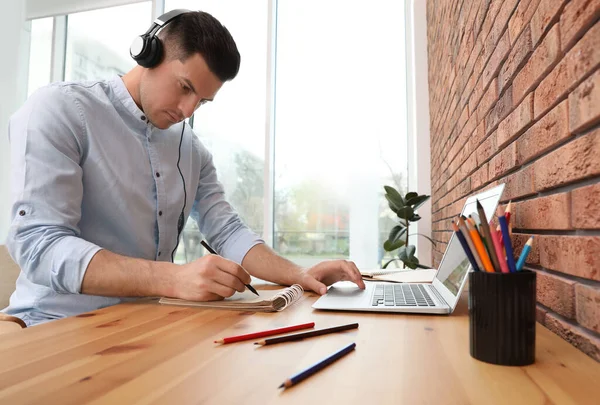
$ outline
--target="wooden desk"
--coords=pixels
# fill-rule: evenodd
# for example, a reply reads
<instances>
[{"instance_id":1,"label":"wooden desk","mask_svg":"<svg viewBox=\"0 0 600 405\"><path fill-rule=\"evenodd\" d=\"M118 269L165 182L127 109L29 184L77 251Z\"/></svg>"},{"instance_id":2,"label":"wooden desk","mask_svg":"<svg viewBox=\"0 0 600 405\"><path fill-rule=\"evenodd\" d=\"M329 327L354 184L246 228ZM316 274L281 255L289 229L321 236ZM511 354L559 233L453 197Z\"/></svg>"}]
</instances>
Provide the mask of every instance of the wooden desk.
<instances>
[{"instance_id":1,"label":"wooden desk","mask_svg":"<svg viewBox=\"0 0 600 405\"><path fill-rule=\"evenodd\" d=\"M472 359L469 354L468 320L465 296L452 316L426 316L312 311L310 306L317 297L307 292L300 302L280 313L259 314L160 305L153 301L124 304L0 336L0 404L38 403L49 404L166 404L175 405L193 403L236 404L306 404L310 401L333 404L405 404L428 403L442 404L543 403L598 404L600 396L600 365L538 324L536 364L526 367L494 366ZM354 322L361 323L358 330L291 343L261 347L253 345L251 341L221 346L214 344L213 340L226 336L283 326L315 320L316 328ZM357 343L356 350L300 384L285 391L277 388L284 379L352 341Z\"/></svg>"}]
</instances>

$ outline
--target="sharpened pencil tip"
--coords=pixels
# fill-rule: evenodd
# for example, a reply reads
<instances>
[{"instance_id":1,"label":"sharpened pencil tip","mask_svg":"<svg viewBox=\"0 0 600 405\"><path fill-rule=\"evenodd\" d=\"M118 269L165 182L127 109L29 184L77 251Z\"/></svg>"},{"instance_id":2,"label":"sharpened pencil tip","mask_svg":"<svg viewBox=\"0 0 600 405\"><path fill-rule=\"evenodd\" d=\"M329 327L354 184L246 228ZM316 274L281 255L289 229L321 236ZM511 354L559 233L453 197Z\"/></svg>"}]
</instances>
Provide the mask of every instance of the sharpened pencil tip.
<instances>
[{"instance_id":1,"label":"sharpened pencil tip","mask_svg":"<svg viewBox=\"0 0 600 405\"><path fill-rule=\"evenodd\" d=\"M277 388L281 388L284 387L284 383L283 383Z\"/></svg>"}]
</instances>

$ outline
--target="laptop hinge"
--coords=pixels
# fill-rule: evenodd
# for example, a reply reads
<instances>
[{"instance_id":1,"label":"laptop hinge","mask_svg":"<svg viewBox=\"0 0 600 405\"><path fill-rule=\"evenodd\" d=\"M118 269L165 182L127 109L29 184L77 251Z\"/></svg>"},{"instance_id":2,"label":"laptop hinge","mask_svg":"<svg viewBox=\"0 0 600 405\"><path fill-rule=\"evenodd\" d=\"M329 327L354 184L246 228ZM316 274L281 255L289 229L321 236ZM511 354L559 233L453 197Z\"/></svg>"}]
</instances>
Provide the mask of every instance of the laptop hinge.
<instances>
[{"instance_id":1,"label":"laptop hinge","mask_svg":"<svg viewBox=\"0 0 600 405\"><path fill-rule=\"evenodd\" d=\"M438 299L448 307L448 311L450 312L450 307L446 301L445 301L441 295L437 290L433 284L432 285L431 283L430 288L434 293Z\"/></svg>"}]
</instances>

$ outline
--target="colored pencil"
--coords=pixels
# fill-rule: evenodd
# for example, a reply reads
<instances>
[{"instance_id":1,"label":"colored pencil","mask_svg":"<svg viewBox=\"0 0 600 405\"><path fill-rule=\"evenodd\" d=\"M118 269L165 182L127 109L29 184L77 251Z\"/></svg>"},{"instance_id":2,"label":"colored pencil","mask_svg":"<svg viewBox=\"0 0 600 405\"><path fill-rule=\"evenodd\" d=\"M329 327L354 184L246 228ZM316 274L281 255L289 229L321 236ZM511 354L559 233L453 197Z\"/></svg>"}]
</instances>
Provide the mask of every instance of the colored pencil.
<instances>
[{"instance_id":1,"label":"colored pencil","mask_svg":"<svg viewBox=\"0 0 600 405\"><path fill-rule=\"evenodd\" d=\"M471 238L482 261L484 268L487 272L494 272L493 266L487 253L484 246L479 233L471 223L471 222L467 221L467 226L471 235Z\"/></svg>"},{"instance_id":2,"label":"colored pencil","mask_svg":"<svg viewBox=\"0 0 600 405\"><path fill-rule=\"evenodd\" d=\"M480 271L484 270L484 267L474 245L470 234L464 219L459 216L458 219L458 228L462 233L466 242L467 242L468 246L477 265L478 266L472 266L476 269Z\"/></svg>"},{"instance_id":3,"label":"colored pencil","mask_svg":"<svg viewBox=\"0 0 600 405\"><path fill-rule=\"evenodd\" d=\"M504 255L503 254L502 245L501 245L499 237L496 231L492 231L491 233L491 237L496 251L498 262L499 262L500 270L503 273L508 273L509 271L507 263Z\"/></svg>"},{"instance_id":4,"label":"colored pencil","mask_svg":"<svg viewBox=\"0 0 600 405\"><path fill-rule=\"evenodd\" d=\"M503 235L503 239L504 245L506 252L506 256L508 267L511 272L516 272L516 267L514 259L513 251L507 223L505 215L500 215L498 218Z\"/></svg>"},{"instance_id":5,"label":"colored pencil","mask_svg":"<svg viewBox=\"0 0 600 405\"><path fill-rule=\"evenodd\" d=\"M526 243L520 255L516 265L516 270L520 272L523 268L527 257L531 250L534 237L532 236L531 236Z\"/></svg>"},{"instance_id":6,"label":"colored pencil","mask_svg":"<svg viewBox=\"0 0 600 405\"><path fill-rule=\"evenodd\" d=\"M253 344L257 345L261 345L261 346L274 344L293 341L300 340L307 338L318 336L331 333L339 332L347 330L354 329L358 328L359 324L357 323L353 323L327 328L319 329L307 332L303 332L274 338L264 339Z\"/></svg>"},{"instance_id":7,"label":"colored pencil","mask_svg":"<svg viewBox=\"0 0 600 405\"><path fill-rule=\"evenodd\" d=\"M487 218L484 210L481 204L477 198L476 200L476 205L480 220L480 227L483 231L483 233L488 243L487 246L490 257L494 268L496 272L501 272L501 267L496 252L495 243L493 242Z\"/></svg>"},{"instance_id":8,"label":"colored pencil","mask_svg":"<svg viewBox=\"0 0 600 405\"><path fill-rule=\"evenodd\" d=\"M452 222L452 227L464 250L470 263L475 271L481 271L468 243L467 242L465 237L455 222Z\"/></svg>"},{"instance_id":9,"label":"colored pencil","mask_svg":"<svg viewBox=\"0 0 600 405\"><path fill-rule=\"evenodd\" d=\"M278 387L280 388L284 387L288 388L302 381L308 377L321 370L352 351L356 348L356 343L351 343L343 348L324 359L316 363L302 371L287 379Z\"/></svg>"},{"instance_id":10,"label":"colored pencil","mask_svg":"<svg viewBox=\"0 0 600 405\"><path fill-rule=\"evenodd\" d=\"M203 240L202 239L201 244L211 253L217 255L217 252L213 249ZM259 296L259 293L249 284L245 284L246 287L252 292L256 295Z\"/></svg>"},{"instance_id":11,"label":"colored pencil","mask_svg":"<svg viewBox=\"0 0 600 405\"><path fill-rule=\"evenodd\" d=\"M215 340L214 343L218 343L225 344L237 342L239 341L250 340L268 336L290 332L299 330L304 329L308 329L314 327L314 322L301 324L269 330L247 334L223 338L224 339Z\"/></svg>"}]
</instances>

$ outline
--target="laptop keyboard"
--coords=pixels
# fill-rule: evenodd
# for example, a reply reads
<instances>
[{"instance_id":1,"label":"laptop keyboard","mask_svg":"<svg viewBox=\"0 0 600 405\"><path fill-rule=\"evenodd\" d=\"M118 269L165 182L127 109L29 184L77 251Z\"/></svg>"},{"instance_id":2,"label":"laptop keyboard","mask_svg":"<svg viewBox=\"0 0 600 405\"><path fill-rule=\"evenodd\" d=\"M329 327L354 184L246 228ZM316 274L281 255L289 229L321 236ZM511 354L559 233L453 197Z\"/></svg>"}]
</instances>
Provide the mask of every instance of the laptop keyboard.
<instances>
[{"instance_id":1,"label":"laptop keyboard","mask_svg":"<svg viewBox=\"0 0 600 405\"><path fill-rule=\"evenodd\" d=\"M435 304L423 285L417 284L377 284L375 287L372 302L372 306L428 306L435 306Z\"/></svg>"}]
</instances>

